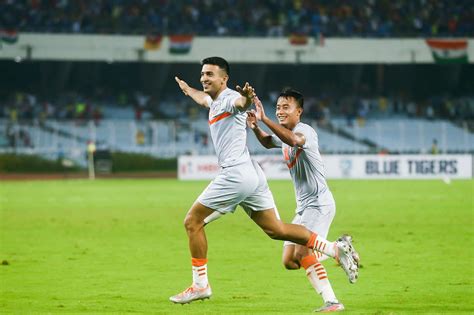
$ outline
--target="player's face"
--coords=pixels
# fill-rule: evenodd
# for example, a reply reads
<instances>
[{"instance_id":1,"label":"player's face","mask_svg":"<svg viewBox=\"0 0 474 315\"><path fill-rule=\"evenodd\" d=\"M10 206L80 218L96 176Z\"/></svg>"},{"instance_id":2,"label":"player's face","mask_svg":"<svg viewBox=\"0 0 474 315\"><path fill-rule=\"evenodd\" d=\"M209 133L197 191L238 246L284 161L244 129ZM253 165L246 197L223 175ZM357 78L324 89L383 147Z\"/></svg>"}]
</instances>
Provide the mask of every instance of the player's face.
<instances>
[{"instance_id":1,"label":"player's face","mask_svg":"<svg viewBox=\"0 0 474 315\"><path fill-rule=\"evenodd\" d=\"M302 109L301 109L296 101L293 97L279 97L277 101L276 110L276 116L278 120L281 125L288 128L293 129L299 121L302 113Z\"/></svg>"},{"instance_id":2,"label":"player's face","mask_svg":"<svg viewBox=\"0 0 474 315\"><path fill-rule=\"evenodd\" d=\"M216 94L226 87L228 77L226 73L216 65L205 64L202 68L200 81L203 87L203 91L207 93L212 96Z\"/></svg>"}]
</instances>

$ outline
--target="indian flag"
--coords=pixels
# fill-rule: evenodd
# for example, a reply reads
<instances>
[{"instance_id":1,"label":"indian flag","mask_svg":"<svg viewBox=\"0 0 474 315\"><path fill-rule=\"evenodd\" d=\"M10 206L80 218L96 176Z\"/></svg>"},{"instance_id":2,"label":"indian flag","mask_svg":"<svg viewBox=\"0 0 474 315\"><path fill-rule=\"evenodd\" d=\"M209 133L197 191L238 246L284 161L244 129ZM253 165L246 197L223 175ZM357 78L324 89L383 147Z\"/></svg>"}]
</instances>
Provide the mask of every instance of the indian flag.
<instances>
[{"instance_id":1,"label":"indian flag","mask_svg":"<svg viewBox=\"0 0 474 315\"><path fill-rule=\"evenodd\" d=\"M15 30L8 30L0 29L0 41L2 41L8 44L15 44L18 40L18 32Z\"/></svg>"},{"instance_id":2,"label":"indian flag","mask_svg":"<svg viewBox=\"0 0 474 315\"><path fill-rule=\"evenodd\" d=\"M467 51L468 41L464 39L427 39L426 41L431 50L434 59L436 63L446 64L457 63L468 63L468 56Z\"/></svg>"},{"instance_id":3,"label":"indian flag","mask_svg":"<svg viewBox=\"0 0 474 315\"><path fill-rule=\"evenodd\" d=\"M144 45L144 49L147 50L157 50L159 49L161 45L162 37L161 35L149 35L145 37Z\"/></svg>"},{"instance_id":4,"label":"indian flag","mask_svg":"<svg viewBox=\"0 0 474 315\"><path fill-rule=\"evenodd\" d=\"M307 36L304 34L296 33L294 33L289 36L289 43L292 45L298 46L302 46L308 44L308 36Z\"/></svg>"},{"instance_id":5,"label":"indian flag","mask_svg":"<svg viewBox=\"0 0 474 315\"><path fill-rule=\"evenodd\" d=\"M170 35L169 38L169 52L172 54L185 54L189 53L192 47L193 35Z\"/></svg>"}]
</instances>

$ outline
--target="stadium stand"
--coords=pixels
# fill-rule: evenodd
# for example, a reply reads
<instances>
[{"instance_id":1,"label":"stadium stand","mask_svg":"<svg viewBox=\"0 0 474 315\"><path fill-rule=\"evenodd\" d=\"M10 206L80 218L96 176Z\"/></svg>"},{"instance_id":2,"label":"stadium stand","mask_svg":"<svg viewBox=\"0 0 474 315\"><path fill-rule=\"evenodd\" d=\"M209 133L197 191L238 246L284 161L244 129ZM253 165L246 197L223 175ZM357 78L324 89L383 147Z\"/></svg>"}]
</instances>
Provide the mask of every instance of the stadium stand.
<instances>
[{"instance_id":1,"label":"stadium stand","mask_svg":"<svg viewBox=\"0 0 474 315\"><path fill-rule=\"evenodd\" d=\"M45 157L55 159L60 154L66 155L81 165L85 165L84 149L87 141L94 141L98 148L116 151L147 153L159 157L173 157L184 154L213 155L213 149L207 126L207 121L203 119L184 122L173 120L150 120L138 121L131 119L104 119L97 125L92 121L84 122L49 120L43 124L20 123L15 125L12 142L8 142L9 138L4 136L3 150L14 150L18 152L35 152ZM430 152L434 139L438 144L440 153L461 153L474 152L474 135L465 128L461 128L446 120L429 121L425 119L393 118L369 120L363 125L354 124L349 126L344 118L333 118L328 125L318 125L316 121L305 121L315 127L318 133L321 152L325 154L348 154L355 153L365 154L377 152L418 154ZM276 153L263 148L254 137L248 137L248 143L250 151L260 154ZM3 119L1 125L9 125ZM24 139L26 133L28 140Z\"/></svg>"},{"instance_id":2,"label":"stadium stand","mask_svg":"<svg viewBox=\"0 0 474 315\"><path fill-rule=\"evenodd\" d=\"M190 33L201 36L287 36L292 33L305 34L310 36L355 37L373 37L466 36L474 33L473 9L472 2L468 0L453 1L443 0L348 1L339 1L326 0L318 1L298 0L276 1L246 1L224 0L174 1L170 0L154 1L144 0L122 1L113 0L49 1L33 1L0 1L0 28L13 29L23 32L63 33L134 34L146 34L151 32L159 34L175 34Z\"/></svg>"},{"instance_id":3,"label":"stadium stand","mask_svg":"<svg viewBox=\"0 0 474 315\"><path fill-rule=\"evenodd\" d=\"M214 154L206 120L206 112L199 109L176 88L173 75L194 78L192 86L198 86L198 57L193 65L179 62L144 62L139 58L133 62L57 60L53 62L26 57L26 61L1 61L0 67L15 78L10 80L5 75L0 86L0 152L32 152L54 159L64 154L81 164L85 163L85 149L88 141L94 141L99 148L132 152L143 152L162 157L173 157L183 154ZM146 35L162 36L182 34L240 41L239 37L290 37L283 41L291 53L299 48L290 41L293 35L317 38L354 38L362 41L367 38L416 38L427 47L424 39L430 37L464 37L474 35L474 7L468 0L454 1L445 0L345 1L313 1L301 0L273 1L198 0L194 1L148 0L13 1L0 1L0 31L43 34L106 34L139 35L140 46ZM434 142L441 153L474 153L474 100L472 88L472 66L468 64L455 64L447 66L419 64L414 60L410 63L393 65L389 63L371 64L334 64L330 63L260 64L255 66L248 60L232 66L233 83L251 79L261 98L265 98L266 112L273 117L275 100L279 90L290 81L305 94L304 121L316 127L319 135L321 152L328 154L367 153L429 153ZM249 150L263 154L270 153L259 145L253 137L249 137ZM306 52L316 54L321 47L316 45ZM55 77L56 72L65 75Z\"/></svg>"},{"instance_id":4,"label":"stadium stand","mask_svg":"<svg viewBox=\"0 0 474 315\"><path fill-rule=\"evenodd\" d=\"M335 119L331 122L340 129L353 135L355 139L362 141L368 141L374 144L378 147L394 153L429 153L434 139L439 145L440 151L446 153L451 153L470 152L474 151L474 135L465 128L461 128L445 120L430 121L423 119L394 118L367 121L364 125L356 125L348 126L346 122L342 119Z\"/></svg>"}]
</instances>

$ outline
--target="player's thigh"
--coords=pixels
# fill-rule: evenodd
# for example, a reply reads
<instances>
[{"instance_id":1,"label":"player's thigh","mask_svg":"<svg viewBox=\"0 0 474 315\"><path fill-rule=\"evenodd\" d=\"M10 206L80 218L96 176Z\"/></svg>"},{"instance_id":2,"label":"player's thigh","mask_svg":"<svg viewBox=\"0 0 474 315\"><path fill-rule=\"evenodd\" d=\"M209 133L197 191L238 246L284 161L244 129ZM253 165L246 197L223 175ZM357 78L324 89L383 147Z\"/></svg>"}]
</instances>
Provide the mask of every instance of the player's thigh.
<instances>
[{"instance_id":1,"label":"player's thigh","mask_svg":"<svg viewBox=\"0 0 474 315\"><path fill-rule=\"evenodd\" d=\"M297 212L291 222L293 224L297 224L302 225L301 222L302 219L301 214L298 213ZM290 241L284 241L283 244L284 248L288 246L292 246L299 245Z\"/></svg>"},{"instance_id":2,"label":"player's thigh","mask_svg":"<svg viewBox=\"0 0 474 315\"><path fill-rule=\"evenodd\" d=\"M251 219L266 233L271 236L273 234L279 234L283 227L282 226L283 224L279 217L278 213L275 208L259 211L252 211L250 214Z\"/></svg>"}]
</instances>

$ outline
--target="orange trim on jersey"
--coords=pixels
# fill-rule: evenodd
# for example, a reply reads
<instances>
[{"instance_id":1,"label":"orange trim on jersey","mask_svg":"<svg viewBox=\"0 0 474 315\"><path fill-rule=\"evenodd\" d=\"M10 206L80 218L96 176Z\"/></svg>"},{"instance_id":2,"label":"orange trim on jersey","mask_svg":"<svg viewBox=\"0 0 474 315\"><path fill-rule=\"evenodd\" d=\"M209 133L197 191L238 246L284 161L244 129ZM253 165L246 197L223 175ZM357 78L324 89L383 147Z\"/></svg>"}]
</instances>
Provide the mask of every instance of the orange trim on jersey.
<instances>
[{"instance_id":1,"label":"orange trim on jersey","mask_svg":"<svg viewBox=\"0 0 474 315\"><path fill-rule=\"evenodd\" d=\"M323 277L319 277L319 280L323 280L329 278L326 276L321 276Z\"/></svg>"},{"instance_id":2,"label":"orange trim on jersey","mask_svg":"<svg viewBox=\"0 0 474 315\"><path fill-rule=\"evenodd\" d=\"M303 151L303 149L299 148L298 149L293 160L289 163L287 163L287 165L289 169L293 168L296 163L299 156Z\"/></svg>"},{"instance_id":3,"label":"orange trim on jersey","mask_svg":"<svg viewBox=\"0 0 474 315\"><path fill-rule=\"evenodd\" d=\"M223 119L232 115L230 112L225 112L221 114L220 114L212 119L213 120L209 120L209 125L211 125Z\"/></svg>"},{"instance_id":4,"label":"orange trim on jersey","mask_svg":"<svg viewBox=\"0 0 474 315\"><path fill-rule=\"evenodd\" d=\"M288 147L286 147L283 149L283 153L285 161L289 161L290 159L288 151Z\"/></svg>"}]
</instances>

